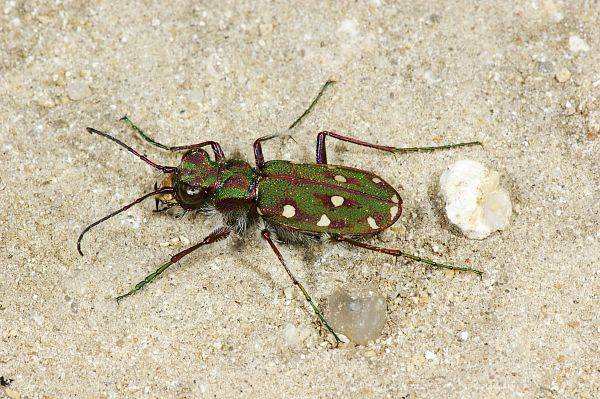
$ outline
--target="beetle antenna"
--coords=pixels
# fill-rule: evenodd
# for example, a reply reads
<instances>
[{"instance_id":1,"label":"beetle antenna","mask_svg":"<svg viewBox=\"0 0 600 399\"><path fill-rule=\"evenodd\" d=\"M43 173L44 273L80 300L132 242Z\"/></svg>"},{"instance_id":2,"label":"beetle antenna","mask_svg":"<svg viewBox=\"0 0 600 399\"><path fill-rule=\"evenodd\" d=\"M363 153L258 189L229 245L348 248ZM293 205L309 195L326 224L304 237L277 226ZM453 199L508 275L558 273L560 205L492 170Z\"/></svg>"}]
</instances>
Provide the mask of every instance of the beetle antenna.
<instances>
[{"instance_id":1,"label":"beetle antenna","mask_svg":"<svg viewBox=\"0 0 600 399\"><path fill-rule=\"evenodd\" d=\"M83 256L81 248L81 242L85 234L91 229L99 224L116 215L128 209L134 205L139 203L148 198L152 196L162 194L173 193L174 189L171 187L164 187L151 192L146 194L138 198L132 202L117 210L102 218L87 226L82 232L79 236L77 242L77 249L80 255Z\"/></svg>"},{"instance_id":2,"label":"beetle antenna","mask_svg":"<svg viewBox=\"0 0 600 399\"><path fill-rule=\"evenodd\" d=\"M89 133L93 134L97 134L101 136L105 137L111 140L126 149L133 154L151 166L165 173L173 173L176 169L175 167L159 165L154 162L150 160L144 155L141 154L115 137L109 134L90 127L85 128Z\"/></svg>"}]
</instances>

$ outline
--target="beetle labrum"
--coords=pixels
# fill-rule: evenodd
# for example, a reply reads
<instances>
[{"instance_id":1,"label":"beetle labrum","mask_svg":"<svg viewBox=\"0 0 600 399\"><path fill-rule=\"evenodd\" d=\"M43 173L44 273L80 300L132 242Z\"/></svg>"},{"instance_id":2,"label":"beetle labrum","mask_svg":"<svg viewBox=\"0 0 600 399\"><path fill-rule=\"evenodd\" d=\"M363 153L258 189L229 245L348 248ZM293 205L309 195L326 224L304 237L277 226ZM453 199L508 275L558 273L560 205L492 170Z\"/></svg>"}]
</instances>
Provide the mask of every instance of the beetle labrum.
<instances>
[{"instance_id":1,"label":"beetle labrum","mask_svg":"<svg viewBox=\"0 0 600 399\"><path fill-rule=\"evenodd\" d=\"M392 153L427 151L480 144L476 142L461 143L430 147L400 148L373 144L331 131L323 131L317 134L316 163L305 164L280 160L264 161L262 143L277 135L261 137L254 142L255 167L244 161L226 159L221 147L216 141L207 141L196 144L170 147L156 142L125 117L121 118L137 131L143 139L158 147L172 151L186 151L177 167L159 165L113 136L88 126L87 131L110 139L148 164L166 175L159 187L86 227L78 238L77 247L81 256L81 239L91 228L139 203L148 198L153 197L167 208L178 206L187 211L220 212L223 224L198 243L178 253L126 293L117 297L118 301L141 289L161 274L170 266L197 249L221 240L232 234L241 234L251 227L262 224L261 236L268 243L294 284L299 288L322 324L340 342L339 338L308 293L289 268L275 242L296 242L314 238L326 238L334 242L340 242L397 257L401 256L435 267L482 274L479 270L437 262L396 249L379 247L365 242L359 239L379 233L393 225L400 218L402 201L397 191L382 178L370 172L345 166L328 164L325 142L327 137ZM314 106L328 82L307 111ZM206 150L206 146L212 149L213 159ZM294 124L305 116L306 111Z\"/></svg>"}]
</instances>

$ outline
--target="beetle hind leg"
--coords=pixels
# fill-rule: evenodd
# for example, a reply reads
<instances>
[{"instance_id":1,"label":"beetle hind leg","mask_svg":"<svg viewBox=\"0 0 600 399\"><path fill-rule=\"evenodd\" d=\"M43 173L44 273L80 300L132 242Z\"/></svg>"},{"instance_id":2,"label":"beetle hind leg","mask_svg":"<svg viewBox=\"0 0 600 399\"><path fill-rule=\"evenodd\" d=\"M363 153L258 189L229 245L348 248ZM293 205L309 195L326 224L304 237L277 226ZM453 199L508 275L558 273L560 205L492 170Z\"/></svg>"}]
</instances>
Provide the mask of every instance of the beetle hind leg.
<instances>
[{"instance_id":1,"label":"beetle hind leg","mask_svg":"<svg viewBox=\"0 0 600 399\"><path fill-rule=\"evenodd\" d=\"M456 143L437 146L413 147L396 147L373 144L368 142L334 132L330 131L323 131L318 133L316 151L316 164L327 164L327 155L325 143L325 138L329 136L336 139L347 142L366 147L393 153L420 152L431 151L460 147L478 145L482 145L482 143L478 141Z\"/></svg>"},{"instance_id":2,"label":"beetle hind leg","mask_svg":"<svg viewBox=\"0 0 600 399\"><path fill-rule=\"evenodd\" d=\"M464 266L457 266L433 261L433 260L404 252L398 249L386 248L373 245L366 243L344 236L337 236L332 238L336 241L348 243L348 244L373 251L395 256L396 258L402 256L417 262L423 263L433 267L438 268L474 273L480 276L484 273L479 270Z\"/></svg>"}]
</instances>

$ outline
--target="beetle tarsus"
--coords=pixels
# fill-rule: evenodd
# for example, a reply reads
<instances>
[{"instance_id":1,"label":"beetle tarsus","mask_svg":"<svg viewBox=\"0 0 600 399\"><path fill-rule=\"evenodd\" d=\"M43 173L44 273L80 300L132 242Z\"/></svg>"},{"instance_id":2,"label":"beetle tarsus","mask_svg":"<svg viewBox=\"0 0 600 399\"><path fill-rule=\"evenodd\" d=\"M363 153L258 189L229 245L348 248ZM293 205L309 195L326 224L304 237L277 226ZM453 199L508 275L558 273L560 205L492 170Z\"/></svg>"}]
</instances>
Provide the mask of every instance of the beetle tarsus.
<instances>
[{"instance_id":1,"label":"beetle tarsus","mask_svg":"<svg viewBox=\"0 0 600 399\"><path fill-rule=\"evenodd\" d=\"M311 103L307 109L291 124L288 129L292 129L296 126L309 114L321 97L328 86L336 82L335 80L329 79L321 88L319 92L315 98Z\"/></svg>"},{"instance_id":2,"label":"beetle tarsus","mask_svg":"<svg viewBox=\"0 0 600 399\"><path fill-rule=\"evenodd\" d=\"M464 266L457 266L436 262L430 259L407 253L398 249L386 248L373 245L343 236L334 237L339 242L345 242L351 245L378 252L398 257L402 256L415 261L429 265L433 267L446 269L465 272L471 272L481 276L483 271Z\"/></svg>"}]
</instances>

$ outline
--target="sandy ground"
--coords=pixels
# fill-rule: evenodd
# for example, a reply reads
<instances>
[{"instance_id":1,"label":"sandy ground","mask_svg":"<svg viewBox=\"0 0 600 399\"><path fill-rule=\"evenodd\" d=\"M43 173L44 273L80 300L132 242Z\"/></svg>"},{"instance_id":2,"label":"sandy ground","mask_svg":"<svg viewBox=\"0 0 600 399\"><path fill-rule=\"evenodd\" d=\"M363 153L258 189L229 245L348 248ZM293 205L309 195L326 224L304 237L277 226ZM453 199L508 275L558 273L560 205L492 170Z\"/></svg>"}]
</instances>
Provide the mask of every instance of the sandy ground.
<instances>
[{"instance_id":1,"label":"sandy ground","mask_svg":"<svg viewBox=\"0 0 600 399\"><path fill-rule=\"evenodd\" d=\"M3 1L0 11L0 311L0 375L15 381L0 394L12 398L237 397L590 398L599 396L600 190L600 8L596 1L539 1L519 2L391 2L299 3L213 1L172 3L62 2ZM86 125L110 131L158 161L176 165L178 156L147 145L117 119L126 113L160 141L175 145L215 139L228 154L252 160L251 143L259 136L281 131L299 115L328 77L338 79L312 113L293 133L294 140L275 140L265 145L267 158L313 161L316 132L332 128L379 144L414 145L481 139L485 147L398 156L329 141L329 160L378 172L401 192L405 210L396 227L371 242L484 269L484 278L438 271L366 251L331 245L283 246L283 255L320 304L337 287L349 283L375 286L388 300L388 319L380 340L368 346L328 348L331 337L320 331L309 308L297 294L289 295L290 280L258 235L221 242L189 256L140 293L117 305L113 299L190 241L195 243L219 224L215 218L153 214L151 200L93 230L84 241L85 258L76 254L75 240L85 225L150 190L158 174L109 141L85 132ZM468 157L498 170L516 208L509 229L481 241L467 240L446 223L436 192L439 175L451 162ZM305 338L298 346L289 346L284 335L292 326Z\"/></svg>"}]
</instances>

